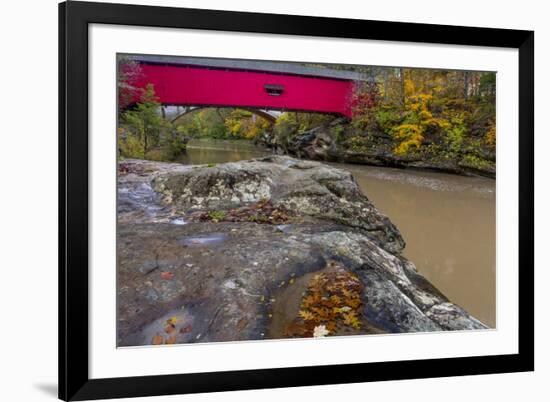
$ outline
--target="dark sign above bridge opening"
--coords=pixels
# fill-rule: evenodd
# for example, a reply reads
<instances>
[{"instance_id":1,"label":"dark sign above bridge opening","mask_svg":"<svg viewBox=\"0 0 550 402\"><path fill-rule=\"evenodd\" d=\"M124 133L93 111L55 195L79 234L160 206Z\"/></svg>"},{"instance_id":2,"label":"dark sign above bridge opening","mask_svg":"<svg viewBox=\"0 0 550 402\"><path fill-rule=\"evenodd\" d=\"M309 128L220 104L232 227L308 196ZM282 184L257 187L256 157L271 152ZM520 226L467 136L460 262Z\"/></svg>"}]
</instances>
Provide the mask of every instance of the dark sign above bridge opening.
<instances>
[{"instance_id":1,"label":"dark sign above bridge opening","mask_svg":"<svg viewBox=\"0 0 550 402\"><path fill-rule=\"evenodd\" d=\"M264 87L267 93L272 96L279 96L283 93L284 89L284 86L282 85L273 85L265 84Z\"/></svg>"}]
</instances>

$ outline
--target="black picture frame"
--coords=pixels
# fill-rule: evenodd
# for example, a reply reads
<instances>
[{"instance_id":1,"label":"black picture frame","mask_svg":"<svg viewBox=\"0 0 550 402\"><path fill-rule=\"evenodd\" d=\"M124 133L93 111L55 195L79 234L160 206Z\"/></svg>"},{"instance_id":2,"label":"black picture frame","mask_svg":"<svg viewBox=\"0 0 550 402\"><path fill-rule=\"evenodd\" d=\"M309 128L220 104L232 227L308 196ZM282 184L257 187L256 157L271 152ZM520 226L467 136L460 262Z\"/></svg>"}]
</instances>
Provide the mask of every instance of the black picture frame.
<instances>
[{"instance_id":1,"label":"black picture frame","mask_svg":"<svg viewBox=\"0 0 550 402\"><path fill-rule=\"evenodd\" d=\"M131 5L71 1L59 4L59 398L66 400L82 400L296 386L528 371L534 370L534 32L517 30L329 18ZM451 358L306 367L97 379L89 379L88 322L88 173L88 25L93 23L153 27L185 28L222 31L313 36L514 48L519 50L519 234L519 335L518 353L492 356Z\"/></svg>"}]
</instances>

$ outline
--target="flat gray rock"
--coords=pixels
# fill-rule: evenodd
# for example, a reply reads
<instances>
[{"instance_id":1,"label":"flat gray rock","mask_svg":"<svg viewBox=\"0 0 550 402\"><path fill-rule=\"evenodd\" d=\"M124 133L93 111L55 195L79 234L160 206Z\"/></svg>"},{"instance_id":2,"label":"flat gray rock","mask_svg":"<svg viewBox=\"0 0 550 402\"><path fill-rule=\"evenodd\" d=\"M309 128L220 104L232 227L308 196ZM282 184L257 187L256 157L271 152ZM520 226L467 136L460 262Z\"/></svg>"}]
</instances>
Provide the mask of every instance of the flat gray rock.
<instances>
[{"instance_id":1,"label":"flat gray rock","mask_svg":"<svg viewBox=\"0 0 550 402\"><path fill-rule=\"evenodd\" d=\"M320 163L301 161L286 157L270 157L257 160L211 166L186 167L181 165L125 160L119 182L119 205L117 285L117 342L118 346L267 339L281 337L274 323L291 319L278 316L279 311L298 310L305 287L299 280L335 267L354 274L362 283L361 330L355 333L395 333L475 329L485 329L485 325L451 302L418 273L414 265L399 254L405 244L397 229L360 191L349 173ZM231 215L232 208L244 208L269 199L273 207L288 210L289 221L284 224L259 223L252 221L227 221L222 218L203 221L206 211L216 211L220 217ZM280 299L294 293L296 299Z\"/></svg>"}]
</instances>

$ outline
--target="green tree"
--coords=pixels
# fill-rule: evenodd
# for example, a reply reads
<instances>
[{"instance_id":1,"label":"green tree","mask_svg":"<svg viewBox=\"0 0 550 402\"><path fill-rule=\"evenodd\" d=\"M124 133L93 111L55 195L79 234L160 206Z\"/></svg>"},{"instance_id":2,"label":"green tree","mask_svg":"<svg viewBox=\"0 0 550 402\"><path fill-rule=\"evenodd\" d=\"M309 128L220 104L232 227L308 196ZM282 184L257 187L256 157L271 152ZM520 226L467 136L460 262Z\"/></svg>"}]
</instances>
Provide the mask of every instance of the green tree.
<instances>
[{"instance_id":1,"label":"green tree","mask_svg":"<svg viewBox=\"0 0 550 402\"><path fill-rule=\"evenodd\" d=\"M159 145L162 133L170 128L170 124L164 119L160 113L160 104L156 95L152 84L148 84L142 94L139 102L132 108L122 113L121 122L123 131L119 138L119 146L124 156L146 158L149 150Z\"/></svg>"}]
</instances>

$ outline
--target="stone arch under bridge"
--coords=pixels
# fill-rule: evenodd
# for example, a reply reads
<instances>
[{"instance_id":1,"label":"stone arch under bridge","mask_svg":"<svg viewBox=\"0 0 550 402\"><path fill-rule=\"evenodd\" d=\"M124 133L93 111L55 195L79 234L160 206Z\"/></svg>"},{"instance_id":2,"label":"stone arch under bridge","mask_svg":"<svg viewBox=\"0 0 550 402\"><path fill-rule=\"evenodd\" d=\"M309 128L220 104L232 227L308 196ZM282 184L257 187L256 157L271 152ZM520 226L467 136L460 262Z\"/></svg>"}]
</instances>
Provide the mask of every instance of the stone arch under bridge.
<instances>
[{"instance_id":1,"label":"stone arch under bridge","mask_svg":"<svg viewBox=\"0 0 550 402\"><path fill-rule=\"evenodd\" d=\"M176 107L171 108L162 106L163 110L163 115L173 123L174 123L179 119L191 113L201 110L211 108L221 108L216 106L198 106ZM235 107L238 109L245 110L266 120L271 124L274 124L276 120L283 112L275 111L263 110L259 109L242 107Z\"/></svg>"}]
</instances>

